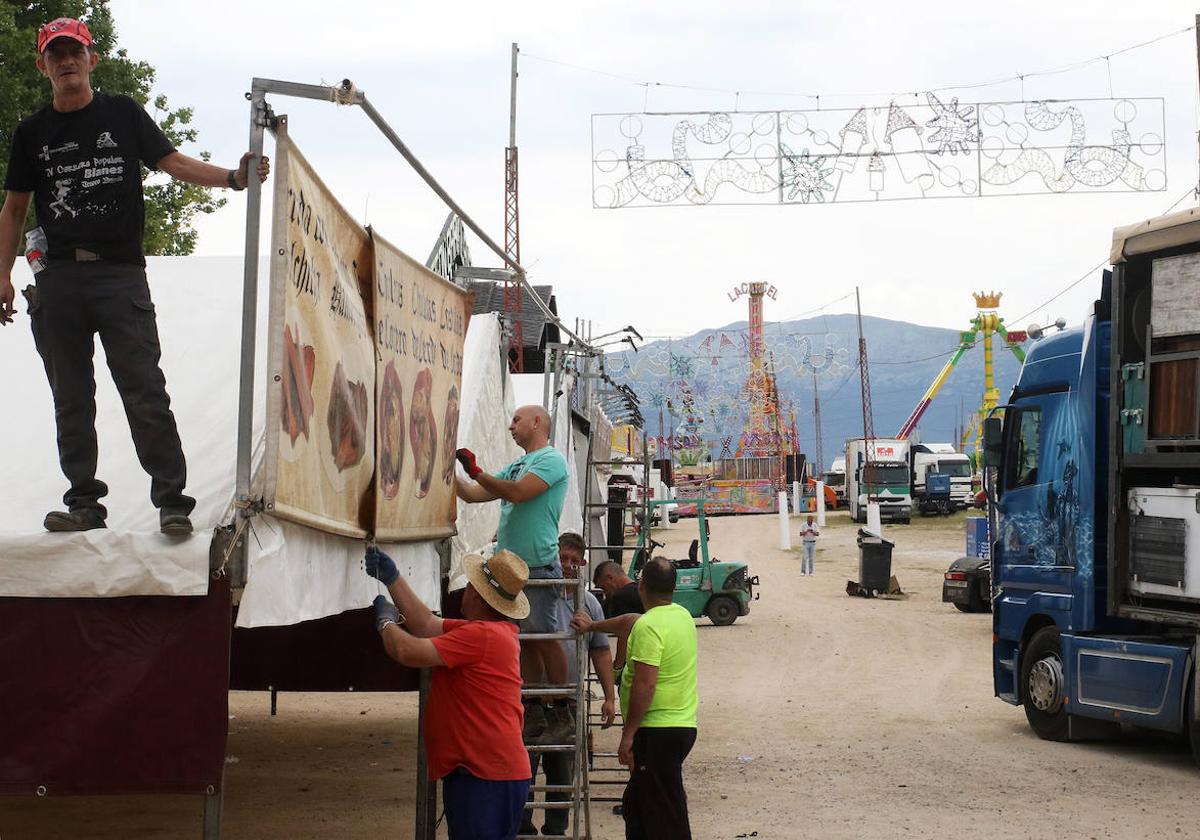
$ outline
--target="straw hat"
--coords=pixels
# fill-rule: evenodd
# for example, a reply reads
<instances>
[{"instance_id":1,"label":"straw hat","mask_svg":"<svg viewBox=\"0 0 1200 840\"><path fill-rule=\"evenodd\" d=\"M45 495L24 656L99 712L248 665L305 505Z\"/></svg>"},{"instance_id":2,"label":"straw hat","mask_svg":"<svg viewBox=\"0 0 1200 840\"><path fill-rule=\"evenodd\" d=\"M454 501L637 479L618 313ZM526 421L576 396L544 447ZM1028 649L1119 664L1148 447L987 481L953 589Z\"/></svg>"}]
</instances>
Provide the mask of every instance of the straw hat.
<instances>
[{"instance_id":1,"label":"straw hat","mask_svg":"<svg viewBox=\"0 0 1200 840\"><path fill-rule=\"evenodd\" d=\"M528 598L522 591L528 579L528 569L525 563L511 551L501 550L488 559L476 554L467 555L463 561L464 570L468 580L485 601L504 616L514 619L523 619L529 616L530 608Z\"/></svg>"}]
</instances>

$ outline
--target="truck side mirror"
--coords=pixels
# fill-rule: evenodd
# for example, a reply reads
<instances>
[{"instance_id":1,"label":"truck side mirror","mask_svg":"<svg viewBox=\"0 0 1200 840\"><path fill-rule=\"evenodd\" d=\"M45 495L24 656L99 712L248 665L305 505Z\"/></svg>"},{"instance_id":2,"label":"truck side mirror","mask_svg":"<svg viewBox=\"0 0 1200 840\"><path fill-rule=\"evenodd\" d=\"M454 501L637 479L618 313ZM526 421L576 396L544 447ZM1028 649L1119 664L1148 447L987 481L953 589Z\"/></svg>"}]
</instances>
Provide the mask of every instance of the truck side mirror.
<instances>
[{"instance_id":1,"label":"truck side mirror","mask_svg":"<svg viewBox=\"0 0 1200 840\"><path fill-rule=\"evenodd\" d=\"M1000 467L1003 449L1003 433L1001 417L992 416L984 419L983 424L983 459L985 467Z\"/></svg>"}]
</instances>

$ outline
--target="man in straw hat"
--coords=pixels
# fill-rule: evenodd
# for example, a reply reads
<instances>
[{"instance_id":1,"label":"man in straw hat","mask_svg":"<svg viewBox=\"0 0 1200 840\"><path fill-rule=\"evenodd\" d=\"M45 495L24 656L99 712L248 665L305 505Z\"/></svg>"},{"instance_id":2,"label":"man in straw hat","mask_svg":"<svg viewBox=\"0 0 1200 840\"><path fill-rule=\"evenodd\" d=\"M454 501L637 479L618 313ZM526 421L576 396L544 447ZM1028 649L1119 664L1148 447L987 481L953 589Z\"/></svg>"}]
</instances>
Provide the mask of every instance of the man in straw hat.
<instances>
[{"instance_id":1,"label":"man in straw hat","mask_svg":"<svg viewBox=\"0 0 1200 840\"><path fill-rule=\"evenodd\" d=\"M530 783L530 763L522 739L521 679L516 621L528 616L530 605L523 590L529 574L525 564L511 552L501 550L488 560L473 554L463 559L467 582L461 606L465 620L441 619L427 608L400 575L393 560L374 546L366 552L366 572L388 586L392 601L380 594L374 601L376 624L387 654L404 666L433 668L424 731L429 778L442 780L444 807L450 840L513 840L519 831Z\"/></svg>"},{"instance_id":2,"label":"man in straw hat","mask_svg":"<svg viewBox=\"0 0 1200 840\"><path fill-rule=\"evenodd\" d=\"M509 550L525 561L531 578L551 579L562 578L558 541L560 519L569 479L566 459L549 441L551 417L540 405L525 405L515 410L509 428L510 436L525 454L493 475L482 470L470 449L459 449L455 454L471 481L456 478L457 495L466 502L479 503L500 500L500 518L497 533L497 550ZM575 718L565 698L558 698L548 707L535 699L526 704L525 738L528 742L548 745L569 743L575 740ZM558 639L522 641L522 673L528 683L538 682L544 674L550 684L563 685L569 680L566 656ZM557 603L562 597L554 586L534 586L529 590L530 614L520 625L523 633L556 633L568 630L560 618Z\"/></svg>"}]
</instances>

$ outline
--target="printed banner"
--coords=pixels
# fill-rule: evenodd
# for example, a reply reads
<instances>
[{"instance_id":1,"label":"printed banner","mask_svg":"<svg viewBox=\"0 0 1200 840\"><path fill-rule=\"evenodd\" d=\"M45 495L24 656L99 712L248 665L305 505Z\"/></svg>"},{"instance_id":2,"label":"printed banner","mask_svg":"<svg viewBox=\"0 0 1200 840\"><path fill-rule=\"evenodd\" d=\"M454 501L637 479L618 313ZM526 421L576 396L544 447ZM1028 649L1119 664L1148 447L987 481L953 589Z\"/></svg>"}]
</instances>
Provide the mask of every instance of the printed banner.
<instances>
[{"instance_id":1,"label":"printed banner","mask_svg":"<svg viewBox=\"0 0 1200 840\"><path fill-rule=\"evenodd\" d=\"M363 520L363 506L375 469L374 409L375 351L364 296L372 281L370 234L338 203L283 131L278 136L274 206L269 366L270 375L264 503L278 516L333 533L358 537L368 533L371 523Z\"/></svg>"},{"instance_id":2,"label":"printed banner","mask_svg":"<svg viewBox=\"0 0 1200 840\"><path fill-rule=\"evenodd\" d=\"M455 455L461 396L464 340L471 311L471 296L403 253L373 232L375 261L374 304L377 368L376 383L378 468L375 489L375 533L378 540L438 539L456 534Z\"/></svg>"}]
</instances>

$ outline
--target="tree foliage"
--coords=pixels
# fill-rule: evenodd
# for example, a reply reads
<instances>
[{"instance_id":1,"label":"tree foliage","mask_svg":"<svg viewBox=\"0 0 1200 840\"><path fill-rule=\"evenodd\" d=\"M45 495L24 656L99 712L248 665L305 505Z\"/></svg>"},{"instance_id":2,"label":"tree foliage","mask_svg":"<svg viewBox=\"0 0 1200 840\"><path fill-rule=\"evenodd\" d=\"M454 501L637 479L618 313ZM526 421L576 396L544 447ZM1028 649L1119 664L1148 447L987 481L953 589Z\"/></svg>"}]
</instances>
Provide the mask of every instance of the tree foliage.
<instances>
[{"instance_id":1,"label":"tree foliage","mask_svg":"<svg viewBox=\"0 0 1200 840\"><path fill-rule=\"evenodd\" d=\"M170 109L167 97L160 94L150 101L156 71L148 62L132 60L125 49L117 45L116 29L107 0L0 0L0 165L7 165L13 133L20 119L33 113L50 99L50 84L35 67L37 30L40 25L61 16L74 17L86 22L102 59L90 78L95 91L128 95L148 109L173 144L180 149L197 141L192 108ZM194 250L197 236L192 224L198 214L210 214L225 204L224 198L215 198L209 189L169 179L164 183L153 182L145 187L146 221L143 245L145 253L159 255L188 255ZM201 152L196 156L208 161L209 152Z\"/></svg>"}]
</instances>

